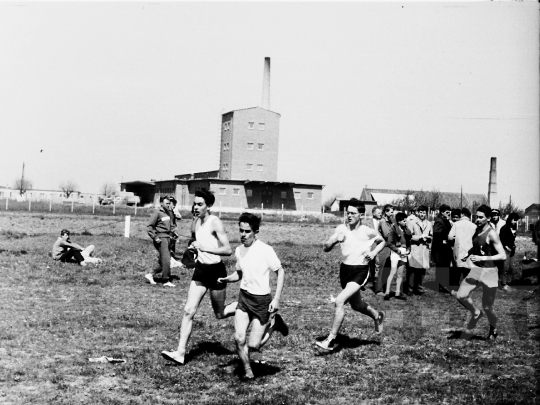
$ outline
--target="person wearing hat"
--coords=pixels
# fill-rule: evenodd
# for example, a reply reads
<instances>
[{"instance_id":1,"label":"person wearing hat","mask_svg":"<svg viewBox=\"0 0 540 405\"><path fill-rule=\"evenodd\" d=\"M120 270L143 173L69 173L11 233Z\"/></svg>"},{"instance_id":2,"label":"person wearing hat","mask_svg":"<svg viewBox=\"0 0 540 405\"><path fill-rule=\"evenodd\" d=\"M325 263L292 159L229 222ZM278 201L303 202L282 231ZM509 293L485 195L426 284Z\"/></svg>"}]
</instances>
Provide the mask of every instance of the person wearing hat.
<instances>
[{"instance_id":1,"label":"person wearing hat","mask_svg":"<svg viewBox=\"0 0 540 405\"><path fill-rule=\"evenodd\" d=\"M500 235L500 231L503 226L505 225L505 221L501 220L500 214L500 210L496 209L492 209L491 215L490 225L498 232L496 233Z\"/></svg>"}]
</instances>

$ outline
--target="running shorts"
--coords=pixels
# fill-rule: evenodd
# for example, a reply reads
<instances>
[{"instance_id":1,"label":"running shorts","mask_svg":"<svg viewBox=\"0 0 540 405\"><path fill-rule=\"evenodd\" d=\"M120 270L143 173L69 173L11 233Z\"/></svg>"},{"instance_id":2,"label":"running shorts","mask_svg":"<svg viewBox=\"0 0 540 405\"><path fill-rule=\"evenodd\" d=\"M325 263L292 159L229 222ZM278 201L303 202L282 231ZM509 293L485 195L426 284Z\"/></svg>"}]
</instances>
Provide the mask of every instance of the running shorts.
<instances>
[{"instance_id":1,"label":"running shorts","mask_svg":"<svg viewBox=\"0 0 540 405\"><path fill-rule=\"evenodd\" d=\"M193 281L197 281L203 284L207 288L213 290L221 290L226 288L226 283L217 283L218 278L222 278L227 277L227 272L224 263L220 262L212 264L204 264L197 261L195 264L195 269L192 278Z\"/></svg>"},{"instance_id":2,"label":"running shorts","mask_svg":"<svg viewBox=\"0 0 540 405\"><path fill-rule=\"evenodd\" d=\"M348 265L341 262L340 271L340 282L343 289L349 282L354 282L362 286L367 282L369 274L369 265Z\"/></svg>"},{"instance_id":3,"label":"running shorts","mask_svg":"<svg viewBox=\"0 0 540 405\"><path fill-rule=\"evenodd\" d=\"M254 318L259 319L261 325L265 325L269 320L270 314L269 310L269 306L272 301L272 297L271 294L261 295L255 295L248 292L246 290L240 289L238 300L237 310L240 310L247 313L250 320Z\"/></svg>"},{"instance_id":4,"label":"running shorts","mask_svg":"<svg viewBox=\"0 0 540 405\"><path fill-rule=\"evenodd\" d=\"M469 284L478 285L483 284L489 288L498 287L498 271L497 267L489 268L485 268L473 267L468 274L465 279Z\"/></svg>"}]
</instances>

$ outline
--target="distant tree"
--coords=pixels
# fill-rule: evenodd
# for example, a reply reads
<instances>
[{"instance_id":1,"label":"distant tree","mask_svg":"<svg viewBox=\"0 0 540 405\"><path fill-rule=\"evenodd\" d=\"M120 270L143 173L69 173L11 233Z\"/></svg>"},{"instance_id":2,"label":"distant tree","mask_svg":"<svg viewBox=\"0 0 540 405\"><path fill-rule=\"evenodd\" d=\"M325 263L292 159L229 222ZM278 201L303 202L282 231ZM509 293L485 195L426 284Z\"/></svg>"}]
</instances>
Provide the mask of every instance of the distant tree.
<instances>
[{"instance_id":1,"label":"distant tree","mask_svg":"<svg viewBox=\"0 0 540 405\"><path fill-rule=\"evenodd\" d=\"M27 192L25 191L32 189L33 183L32 185L32 181L23 177L14 181L14 188L18 190L21 197Z\"/></svg>"},{"instance_id":2,"label":"distant tree","mask_svg":"<svg viewBox=\"0 0 540 405\"><path fill-rule=\"evenodd\" d=\"M470 203L465 205L470 210L473 215L475 215L477 208L482 205L487 205L488 203L486 195L481 197L483 198L475 200Z\"/></svg>"},{"instance_id":3,"label":"distant tree","mask_svg":"<svg viewBox=\"0 0 540 405\"><path fill-rule=\"evenodd\" d=\"M415 196L415 191L407 190L402 198L396 199L391 202L391 203L397 211L410 212L417 204Z\"/></svg>"},{"instance_id":4,"label":"distant tree","mask_svg":"<svg viewBox=\"0 0 540 405\"><path fill-rule=\"evenodd\" d=\"M115 183L111 182L107 182L105 183L104 183L101 189L101 193L107 197L109 197L114 196L118 194L118 185Z\"/></svg>"},{"instance_id":5,"label":"distant tree","mask_svg":"<svg viewBox=\"0 0 540 405\"><path fill-rule=\"evenodd\" d=\"M66 196L66 198L69 198L72 193L76 191L77 191L78 187L76 183L74 181L70 180L66 180L61 183L59 187L63 191Z\"/></svg>"},{"instance_id":6,"label":"distant tree","mask_svg":"<svg viewBox=\"0 0 540 405\"><path fill-rule=\"evenodd\" d=\"M513 212L517 214L522 218L524 217L524 210L514 204L511 200L511 199L507 202L509 203L503 204L501 201L499 204L498 210L499 209L501 213L501 217L505 217L511 213Z\"/></svg>"}]
</instances>

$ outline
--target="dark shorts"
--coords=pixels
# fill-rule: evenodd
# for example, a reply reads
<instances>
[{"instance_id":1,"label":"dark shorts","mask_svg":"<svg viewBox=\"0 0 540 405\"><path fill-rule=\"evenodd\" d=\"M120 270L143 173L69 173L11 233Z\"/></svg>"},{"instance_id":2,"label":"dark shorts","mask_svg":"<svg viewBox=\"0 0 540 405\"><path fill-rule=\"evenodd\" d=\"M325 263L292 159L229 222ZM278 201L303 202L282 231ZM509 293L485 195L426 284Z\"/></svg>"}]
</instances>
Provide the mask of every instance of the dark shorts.
<instances>
[{"instance_id":1,"label":"dark shorts","mask_svg":"<svg viewBox=\"0 0 540 405\"><path fill-rule=\"evenodd\" d=\"M270 313L268 310L269 306L272 301L272 297L271 294L263 295L257 295L251 294L244 290L240 289L240 293L239 293L237 309L247 313L250 319L256 318L260 320L261 325L265 325L269 321Z\"/></svg>"},{"instance_id":2,"label":"dark shorts","mask_svg":"<svg viewBox=\"0 0 540 405\"><path fill-rule=\"evenodd\" d=\"M367 282L369 275L369 265L347 265L341 262L340 271L340 282L343 289L349 282L354 282L362 286Z\"/></svg>"},{"instance_id":3,"label":"dark shorts","mask_svg":"<svg viewBox=\"0 0 540 405\"><path fill-rule=\"evenodd\" d=\"M213 264L204 264L197 261L195 265L195 269L192 278L193 281L197 281L203 284L207 288L213 290L221 290L226 288L226 283L217 283L217 279L227 277L227 272L224 264L221 262Z\"/></svg>"}]
</instances>

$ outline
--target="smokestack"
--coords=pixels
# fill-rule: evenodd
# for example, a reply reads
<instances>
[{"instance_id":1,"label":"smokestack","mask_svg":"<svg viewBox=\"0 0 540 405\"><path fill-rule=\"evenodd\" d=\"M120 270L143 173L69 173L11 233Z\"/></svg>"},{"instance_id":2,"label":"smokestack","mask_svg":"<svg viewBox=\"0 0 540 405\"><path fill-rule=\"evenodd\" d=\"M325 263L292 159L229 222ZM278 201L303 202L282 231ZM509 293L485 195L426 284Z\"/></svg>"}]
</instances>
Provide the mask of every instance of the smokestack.
<instances>
[{"instance_id":1,"label":"smokestack","mask_svg":"<svg viewBox=\"0 0 540 405\"><path fill-rule=\"evenodd\" d=\"M488 204L494 208L498 208L497 191L497 171L496 167L497 159L496 157L491 157L491 162L489 178L488 193Z\"/></svg>"},{"instance_id":2,"label":"smokestack","mask_svg":"<svg viewBox=\"0 0 540 405\"><path fill-rule=\"evenodd\" d=\"M262 100L261 107L268 110L270 109L270 58L265 56L264 65L263 81Z\"/></svg>"}]
</instances>

